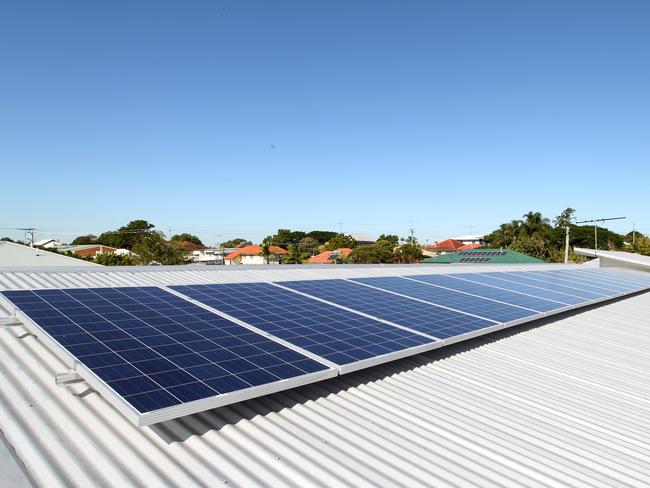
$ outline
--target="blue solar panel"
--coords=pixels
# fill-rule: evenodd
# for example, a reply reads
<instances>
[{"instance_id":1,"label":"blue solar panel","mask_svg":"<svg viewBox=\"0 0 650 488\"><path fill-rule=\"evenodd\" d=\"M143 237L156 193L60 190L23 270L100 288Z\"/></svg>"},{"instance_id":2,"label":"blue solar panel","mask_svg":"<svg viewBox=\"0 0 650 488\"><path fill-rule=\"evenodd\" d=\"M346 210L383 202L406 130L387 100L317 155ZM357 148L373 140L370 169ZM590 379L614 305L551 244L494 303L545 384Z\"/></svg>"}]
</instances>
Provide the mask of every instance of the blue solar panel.
<instances>
[{"instance_id":1,"label":"blue solar panel","mask_svg":"<svg viewBox=\"0 0 650 488\"><path fill-rule=\"evenodd\" d=\"M431 345L435 340L368 318L267 283L251 283L247 284L226 284L175 286L171 288L189 297L305 349L338 365L345 365L393 353L402 352L413 347Z\"/></svg>"},{"instance_id":2,"label":"blue solar panel","mask_svg":"<svg viewBox=\"0 0 650 488\"><path fill-rule=\"evenodd\" d=\"M402 297L344 280L335 279L333 280L319 280L280 282L279 284L299 291L400 325L440 338L447 338L493 326L495 323L469 315Z\"/></svg>"},{"instance_id":3,"label":"blue solar panel","mask_svg":"<svg viewBox=\"0 0 650 488\"><path fill-rule=\"evenodd\" d=\"M569 295L580 298L582 302L601 299L607 295L600 293L596 293L584 290L580 290L573 287L566 286L558 282L552 283L534 279L511 272L486 272L481 275L495 278L501 280L523 284L555 292L563 293Z\"/></svg>"},{"instance_id":4,"label":"blue solar panel","mask_svg":"<svg viewBox=\"0 0 650 488\"><path fill-rule=\"evenodd\" d=\"M130 287L21 291L3 291L3 295L83 365L89 369L139 412L144 413L302 376L330 368L293 350L159 288L153 287Z\"/></svg>"},{"instance_id":5,"label":"blue solar panel","mask_svg":"<svg viewBox=\"0 0 650 488\"><path fill-rule=\"evenodd\" d=\"M475 283L485 284L484 285L526 294L568 305L575 305L587 302L590 300L571 295L540 288L498 278L480 273L461 273L457 274L449 275L458 279Z\"/></svg>"},{"instance_id":6,"label":"blue solar panel","mask_svg":"<svg viewBox=\"0 0 650 488\"><path fill-rule=\"evenodd\" d=\"M516 307L485 299L437 287L423 283L399 277L383 277L379 278L356 278L352 280L411 297L464 312L471 313L484 318L498 322L504 323L528 317L532 317L539 314L534 311Z\"/></svg>"},{"instance_id":7,"label":"blue solar panel","mask_svg":"<svg viewBox=\"0 0 650 488\"><path fill-rule=\"evenodd\" d=\"M631 270L613 269L608 268L602 269L603 268L597 270L601 276L605 277L615 283L628 285L634 285L642 289L650 287L650 275L647 276L636 271ZM583 270L575 270L580 274L586 274L589 270Z\"/></svg>"},{"instance_id":8,"label":"blue solar panel","mask_svg":"<svg viewBox=\"0 0 650 488\"><path fill-rule=\"evenodd\" d=\"M548 274L563 280L568 284L574 283L579 286L584 284L598 287L610 293L623 292L628 292L639 288L638 285L631 283L620 283L613 280L605 275L596 268L585 273L577 273L570 270L559 270L547 271Z\"/></svg>"},{"instance_id":9,"label":"blue solar panel","mask_svg":"<svg viewBox=\"0 0 650 488\"><path fill-rule=\"evenodd\" d=\"M436 285L445 287L483 297L534 310L541 312L547 312L563 308L567 305L561 303L531 296L506 290L502 290L471 282L460 280L451 276L438 274L436 275L419 275L410 277L413 279Z\"/></svg>"},{"instance_id":10,"label":"blue solar panel","mask_svg":"<svg viewBox=\"0 0 650 488\"><path fill-rule=\"evenodd\" d=\"M613 294L611 290L596 286L576 282L575 280L569 281L560 278L547 272L539 271L534 271L530 272L510 272L507 274L513 274L535 280L541 283L550 284L554 286L559 285L573 288L582 292L588 292L599 295L602 297L610 296Z\"/></svg>"}]
</instances>

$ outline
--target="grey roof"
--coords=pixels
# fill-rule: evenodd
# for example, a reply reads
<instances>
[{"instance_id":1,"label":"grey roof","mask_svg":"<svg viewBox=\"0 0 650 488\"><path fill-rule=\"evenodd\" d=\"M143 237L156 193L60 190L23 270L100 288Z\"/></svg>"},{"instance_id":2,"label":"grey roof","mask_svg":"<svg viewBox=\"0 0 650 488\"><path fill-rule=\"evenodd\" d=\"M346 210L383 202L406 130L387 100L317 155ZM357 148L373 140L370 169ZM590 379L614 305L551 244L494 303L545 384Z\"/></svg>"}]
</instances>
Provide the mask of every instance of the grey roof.
<instances>
[{"instance_id":1,"label":"grey roof","mask_svg":"<svg viewBox=\"0 0 650 488\"><path fill-rule=\"evenodd\" d=\"M597 250L586 248L574 248L575 253L582 256L598 258L602 266L616 266L642 270L646 271L650 271L650 256L640 255L642 254L620 251Z\"/></svg>"},{"instance_id":2,"label":"grey roof","mask_svg":"<svg viewBox=\"0 0 650 488\"><path fill-rule=\"evenodd\" d=\"M100 266L98 264L55 253L15 243L4 241L0 241L0 267L36 267L65 266L96 267Z\"/></svg>"},{"instance_id":3,"label":"grey roof","mask_svg":"<svg viewBox=\"0 0 650 488\"><path fill-rule=\"evenodd\" d=\"M0 327L0 428L35 483L40 486L244 486L554 486L647 486L650 482L650 426L647 421L650 393L650 296L646 293L569 314L560 315L421 355L296 389L144 428L136 428L99 395L80 383L58 388L52 378L64 368L62 363L21 326ZM269 271L258 269L250 271L107 270L0 274L0 286L78 286L84 283L164 282L172 278L200 282L214 279L243 280L273 272L304 276L358 273L347 266L302 269ZM402 273L435 272L433 267L400 268ZM395 273L395 268L371 268L363 273Z\"/></svg>"}]
</instances>

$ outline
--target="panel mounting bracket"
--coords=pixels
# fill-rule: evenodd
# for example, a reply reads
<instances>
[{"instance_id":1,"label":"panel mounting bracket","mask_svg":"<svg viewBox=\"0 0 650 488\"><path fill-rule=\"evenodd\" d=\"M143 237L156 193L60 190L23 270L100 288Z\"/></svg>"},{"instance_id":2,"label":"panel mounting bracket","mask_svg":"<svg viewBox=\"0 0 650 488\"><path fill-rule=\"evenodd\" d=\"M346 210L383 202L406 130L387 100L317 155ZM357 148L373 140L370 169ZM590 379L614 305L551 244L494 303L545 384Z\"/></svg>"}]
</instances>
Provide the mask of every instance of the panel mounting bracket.
<instances>
[{"instance_id":1,"label":"panel mounting bracket","mask_svg":"<svg viewBox=\"0 0 650 488\"><path fill-rule=\"evenodd\" d=\"M0 326L15 326L22 325L22 323L18 318L14 316L15 317L6 317L0 318Z\"/></svg>"},{"instance_id":2,"label":"panel mounting bracket","mask_svg":"<svg viewBox=\"0 0 650 488\"><path fill-rule=\"evenodd\" d=\"M85 381L78 373L77 371L71 370L65 372L59 373L55 375L55 384L58 386L66 386L70 384L77 383Z\"/></svg>"}]
</instances>

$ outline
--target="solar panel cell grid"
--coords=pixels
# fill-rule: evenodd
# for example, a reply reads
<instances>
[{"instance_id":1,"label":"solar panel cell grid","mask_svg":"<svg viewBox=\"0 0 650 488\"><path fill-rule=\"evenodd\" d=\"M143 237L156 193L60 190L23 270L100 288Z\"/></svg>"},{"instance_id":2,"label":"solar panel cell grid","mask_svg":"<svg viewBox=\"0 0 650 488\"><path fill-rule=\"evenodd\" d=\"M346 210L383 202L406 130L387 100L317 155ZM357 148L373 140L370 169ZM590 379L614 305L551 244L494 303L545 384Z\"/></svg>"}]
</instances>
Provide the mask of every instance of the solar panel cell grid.
<instances>
[{"instance_id":1,"label":"solar panel cell grid","mask_svg":"<svg viewBox=\"0 0 650 488\"><path fill-rule=\"evenodd\" d=\"M483 285L457 279L452 276L444 275L419 275L411 278L415 280L449 288L487 298L535 310L541 312L547 312L563 308L564 304L548 300L514 292L490 287Z\"/></svg>"},{"instance_id":2,"label":"solar panel cell grid","mask_svg":"<svg viewBox=\"0 0 650 488\"><path fill-rule=\"evenodd\" d=\"M492 322L436 306L423 303L364 286L360 284L343 280L311 280L307 281L279 282L279 284L322 299L383 319L438 338L446 338L493 326Z\"/></svg>"},{"instance_id":3,"label":"solar panel cell grid","mask_svg":"<svg viewBox=\"0 0 650 488\"><path fill-rule=\"evenodd\" d=\"M476 315L497 322L503 323L537 315L535 311L519 308L482 298L459 293L455 291L440 288L424 283L398 277L385 277L380 278L361 278L351 280L366 284L447 307Z\"/></svg>"},{"instance_id":4,"label":"solar panel cell grid","mask_svg":"<svg viewBox=\"0 0 650 488\"><path fill-rule=\"evenodd\" d=\"M434 342L434 340L342 309L295 293L267 283L175 286L171 288L183 294L322 357L336 364L344 365Z\"/></svg>"},{"instance_id":5,"label":"solar panel cell grid","mask_svg":"<svg viewBox=\"0 0 650 488\"><path fill-rule=\"evenodd\" d=\"M594 300L602 298L607 295L600 293L596 293L567 286L565 286L557 282L553 283L546 282L542 280L531 279L530 277L524 276L517 273L507 272L488 272L482 274L501 280L523 284L538 288L570 295L581 299L579 303L586 301Z\"/></svg>"},{"instance_id":6,"label":"solar panel cell grid","mask_svg":"<svg viewBox=\"0 0 650 488\"><path fill-rule=\"evenodd\" d=\"M199 399L223 394L327 369L324 365L157 287L114 289L79 289L3 292L14 304L74 356L140 412L146 412Z\"/></svg>"}]
</instances>

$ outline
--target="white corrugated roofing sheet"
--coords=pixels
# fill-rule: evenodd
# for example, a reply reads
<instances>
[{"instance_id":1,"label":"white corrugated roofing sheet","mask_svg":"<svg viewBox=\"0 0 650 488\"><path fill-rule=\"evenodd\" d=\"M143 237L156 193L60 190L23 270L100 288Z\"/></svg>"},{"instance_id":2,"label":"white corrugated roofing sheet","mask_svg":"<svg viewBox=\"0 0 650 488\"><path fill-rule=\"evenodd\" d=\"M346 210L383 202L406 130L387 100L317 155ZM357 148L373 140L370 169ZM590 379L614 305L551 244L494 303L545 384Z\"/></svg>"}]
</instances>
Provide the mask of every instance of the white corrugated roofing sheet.
<instances>
[{"instance_id":1,"label":"white corrugated roofing sheet","mask_svg":"<svg viewBox=\"0 0 650 488\"><path fill-rule=\"evenodd\" d=\"M20 325L0 328L0 428L38 486L296 486L647 486L650 482L650 294L642 294L568 315L563 315L327 381L144 428L136 428L96 393L79 383L57 388L53 377L64 369L62 363ZM98 277L52 274L55 283L95 282ZM123 281L110 272L104 274L102 282ZM1 276L3 287L10 278L6 273ZM31 277L23 276L17 280L28 283ZM42 286L41 276L32 284Z\"/></svg>"},{"instance_id":2,"label":"white corrugated roofing sheet","mask_svg":"<svg viewBox=\"0 0 650 488\"><path fill-rule=\"evenodd\" d=\"M36 267L67 266L90 267L98 267L101 265L68 256L67 256L11 242L0 241L0 267Z\"/></svg>"},{"instance_id":3,"label":"white corrugated roofing sheet","mask_svg":"<svg viewBox=\"0 0 650 488\"><path fill-rule=\"evenodd\" d=\"M598 250L583 248L575 248L574 251L578 254L584 256L597 258L600 260L601 266L611 266L628 267L645 270L646 271L650 270L650 256L640 255L642 254L620 251Z\"/></svg>"}]
</instances>

